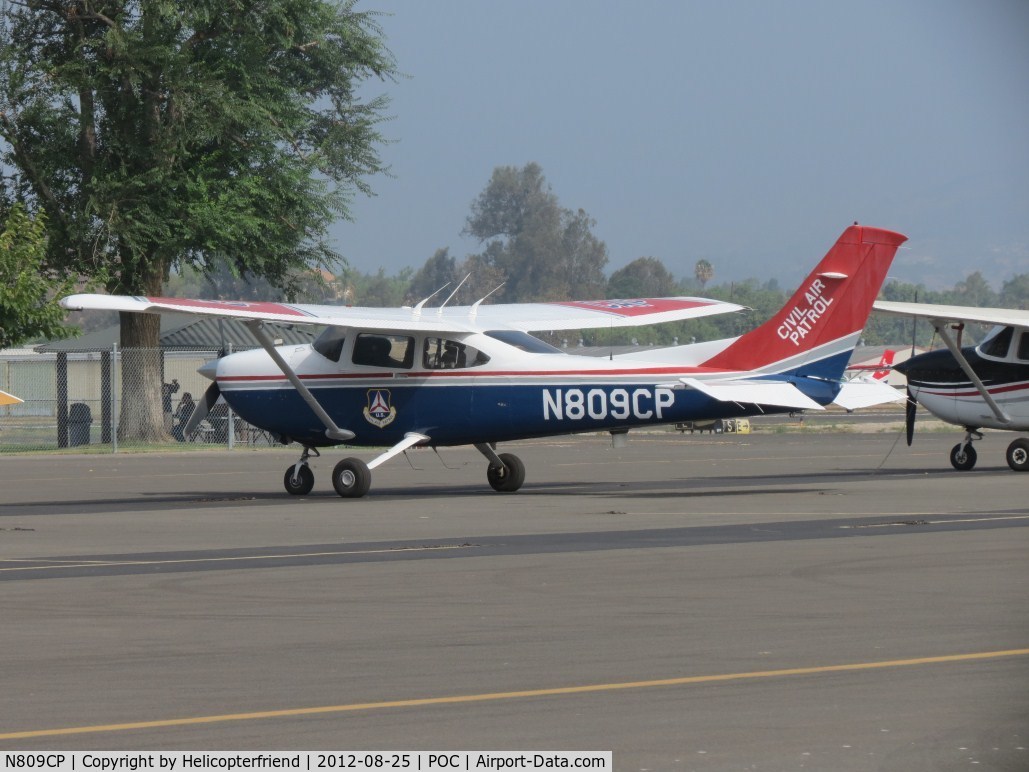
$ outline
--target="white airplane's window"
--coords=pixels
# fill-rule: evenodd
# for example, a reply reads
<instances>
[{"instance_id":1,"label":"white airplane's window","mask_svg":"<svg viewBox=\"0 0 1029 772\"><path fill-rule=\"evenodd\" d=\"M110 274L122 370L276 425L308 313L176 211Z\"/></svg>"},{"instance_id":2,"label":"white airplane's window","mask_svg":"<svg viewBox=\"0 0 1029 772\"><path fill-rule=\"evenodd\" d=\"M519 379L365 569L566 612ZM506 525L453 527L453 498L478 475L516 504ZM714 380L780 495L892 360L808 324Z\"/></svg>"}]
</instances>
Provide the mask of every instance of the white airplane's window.
<instances>
[{"instance_id":1,"label":"white airplane's window","mask_svg":"<svg viewBox=\"0 0 1029 772\"><path fill-rule=\"evenodd\" d=\"M326 358L336 362L339 361L346 338L345 331L339 328L332 327L328 327L316 338L312 345L315 350Z\"/></svg>"},{"instance_id":2,"label":"white airplane's window","mask_svg":"<svg viewBox=\"0 0 1029 772\"><path fill-rule=\"evenodd\" d=\"M982 345L981 353L987 356L1002 358L1006 357L1011 343L1014 331L1012 327L1006 327L997 334Z\"/></svg>"},{"instance_id":3,"label":"white airplane's window","mask_svg":"<svg viewBox=\"0 0 1029 772\"><path fill-rule=\"evenodd\" d=\"M1017 358L1023 361L1029 361L1029 331L1023 331L1021 334L1020 341L1017 353Z\"/></svg>"},{"instance_id":4,"label":"white airplane's window","mask_svg":"<svg viewBox=\"0 0 1029 772\"><path fill-rule=\"evenodd\" d=\"M358 335L355 341L352 359L353 364L387 368L399 368L410 369L413 363L414 349L414 338L407 336L403 336L364 333Z\"/></svg>"},{"instance_id":5,"label":"white airplane's window","mask_svg":"<svg viewBox=\"0 0 1029 772\"><path fill-rule=\"evenodd\" d=\"M530 353L564 354L565 352L525 332L514 330L495 330L484 333L488 336Z\"/></svg>"},{"instance_id":6,"label":"white airplane's window","mask_svg":"<svg viewBox=\"0 0 1029 772\"><path fill-rule=\"evenodd\" d=\"M423 351L423 364L426 369L461 369L475 367L485 364L489 361L489 357L481 351L458 341L431 337L426 338Z\"/></svg>"}]
</instances>

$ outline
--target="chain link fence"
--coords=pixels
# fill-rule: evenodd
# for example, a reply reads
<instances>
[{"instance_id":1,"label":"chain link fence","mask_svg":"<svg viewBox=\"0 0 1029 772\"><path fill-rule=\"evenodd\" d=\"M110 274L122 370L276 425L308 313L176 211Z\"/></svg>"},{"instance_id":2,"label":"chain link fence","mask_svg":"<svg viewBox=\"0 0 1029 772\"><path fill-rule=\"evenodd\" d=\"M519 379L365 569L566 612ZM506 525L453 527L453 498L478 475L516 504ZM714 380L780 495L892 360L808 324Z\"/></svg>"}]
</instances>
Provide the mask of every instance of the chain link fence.
<instances>
[{"instance_id":1,"label":"chain link fence","mask_svg":"<svg viewBox=\"0 0 1029 772\"><path fill-rule=\"evenodd\" d=\"M25 401L17 404L0 406L0 453L68 449L95 452L116 452L120 449L147 447L228 447L276 444L272 436L235 416L223 399L218 402L188 438L183 431L196 403L211 383L196 372L199 367L220 355L214 350L121 349L115 345L109 349L40 354L32 350L0 350L0 389Z\"/></svg>"}]
</instances>

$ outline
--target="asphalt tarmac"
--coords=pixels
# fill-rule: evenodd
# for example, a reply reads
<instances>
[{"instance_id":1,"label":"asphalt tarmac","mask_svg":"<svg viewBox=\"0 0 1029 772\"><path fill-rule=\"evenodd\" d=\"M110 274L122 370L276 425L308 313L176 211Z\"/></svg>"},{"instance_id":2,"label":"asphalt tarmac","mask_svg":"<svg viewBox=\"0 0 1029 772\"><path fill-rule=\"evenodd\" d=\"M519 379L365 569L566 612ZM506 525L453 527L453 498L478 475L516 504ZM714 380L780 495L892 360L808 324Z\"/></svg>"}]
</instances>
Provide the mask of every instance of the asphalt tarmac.
<instances>
[{"instance_id":1,"label":"asphalt tarmac","mask_svg":"<svg viewBox=\"0 0 1029 772\"><path fill-rule=\"evenodd\" d=\"M281 478L297 454L288 450L0 457L0 753L13 750L610 750L617 770L1029 770L1029 475L1010 472L1003 459L1011 434L987 433L974 472L955 472L946 458L958 432L920 435L911 449L892 434L632 435L628 448L615 450L604 436L506 444L528 467L524 489L508 496L488 489L484 459L472 449L418 450L376 469L368 497L344 501L333 493L328 475L342 450L313 461L316 489L308 497L289 497Z\"/></svg>"}]
</instances>

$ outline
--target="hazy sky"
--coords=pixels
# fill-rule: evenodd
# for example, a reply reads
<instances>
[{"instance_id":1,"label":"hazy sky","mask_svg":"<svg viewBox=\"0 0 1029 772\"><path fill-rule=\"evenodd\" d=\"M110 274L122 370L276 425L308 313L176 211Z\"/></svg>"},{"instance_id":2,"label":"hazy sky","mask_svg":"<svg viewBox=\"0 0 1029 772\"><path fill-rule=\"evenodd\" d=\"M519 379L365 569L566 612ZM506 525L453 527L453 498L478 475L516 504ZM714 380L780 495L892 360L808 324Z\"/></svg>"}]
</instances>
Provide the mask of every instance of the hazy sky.
<instances>
[{"instance_id":1,"label":"hazy sky","mask_svg":"<svg viewBox=\"0 0 1029 772\"><path fill-rule=\"evenodd\" d=\"M381 26L405 79L373 89L390 96L392 120L382 129L395 142L382 150L394 176L372 179L377 196L355 201L355 221L334 227L335 246L361 271L421 266L437 248L448 247L458 260L481 247L460 234L473 201L498 166L538 162L563 207L586 210L597 222L593 232L608 245L609 273L641 256L658 256L675 276L692 276L696 260L706 257L715 267L715 282L755 277L796 284L852 221L899 230L911 239L896 259L891 277L947 287L980 269L995 286L1016 273L1029 272L1029 3L1024 0L932 0L731 2L620 2L597 0L362 0L359 9L384 11Z\"/></svg>"}]
</instances>

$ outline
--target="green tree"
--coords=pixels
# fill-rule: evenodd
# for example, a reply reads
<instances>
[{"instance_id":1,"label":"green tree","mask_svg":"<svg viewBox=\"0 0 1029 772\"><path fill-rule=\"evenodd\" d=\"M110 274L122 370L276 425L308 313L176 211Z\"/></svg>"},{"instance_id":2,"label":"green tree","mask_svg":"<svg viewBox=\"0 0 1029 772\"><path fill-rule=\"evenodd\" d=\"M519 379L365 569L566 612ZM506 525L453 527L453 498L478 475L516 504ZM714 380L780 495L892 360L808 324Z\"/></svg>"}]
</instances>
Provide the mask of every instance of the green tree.
<instances>
[{"instance_id":1,"label":"green tree","mask_svg":"<svg viewBox=\"0 0 1029 772\"><path fill-rule=\"evenodd\" d=\"M712 264L706 259L699 259L695 266L695 277L702 290L706 285L714 276L714 270Z\"/></svg>"},{"instance_id":2,"label":"green tree","mask_svg":"<svg viewBox=\"0 0 1029 772\"><path fill-rule=\"evenodd\" d=\"M29 216L21 204L17 204L9 211L3 231L0 234L0 349L8 348L38 337L55 338L65 337L74 331L62 323L65 313L56 303L55 298L69 292L74 284L70 279L58 277L44 267L46 252L45 218L42 213L33 218Z\"/></svg>"},{"instance_id":3,"label":"green tree","mask_svg":"<svg viewBox=\"0 0 1029 772\"><path fill-rule=\"evenodd\" d=\"M1002 286L999 297L998 303L1001 307L1023 309L1029 309L1029 274L1020 274L1005 282Z\"/></svg>"},{"instance_id":4,"label":"green tree","mask_svg":"<svg viewBox=\"0 0 1029 772\"><path fill-rule=\"evenodd\" d=\"M604 294L606 283L603 270L607 262L606 245L591 232L596 223L583 209L573 211L562 207L549 187L538 164L530 163L521 169L509 166L496 168L487 186L474 202L464 231L486 245L484 252L474 257L477 263L496 268L505 283L502 296L507 301L559 300L571 298L597 298Z\"/></svg>"},{"instance_id":5,"label":"green tree","mask_svg":"<svg viewBox=\"0 0 1029 772\"><path fill-rule=\"evenodd\" d=\"M640 257L610 275L607 287L607 298L618 298L664 297L678 295L682 289L660 259L653 257Z\"/></svg>"},{"instance_id":6,"label":"green tree","mask_svg":"<svg viewBox=\"0 0 1029 772\"><path fill-rule=\"evenodd\" d=\"M414 303L428 297L446 285L450 285L434 299L443 300L453 291L460 279L456 260L449 254L449 248L441 248L436 251L414 275L408 290L409 297Z\"/></svg>"},{"instance_id":7,"label":"green tree","mask_svg":"<svg viewBox=\"0 0 1029 772\"><path fill-rule=\"evenodd\" d=\"M991 307L996 306L998 297L980 272L975 271L963 280L957 283L952 291L946 294L946 302L958 305L981 307Z\"/></svg>"},{"instance_id":8,"label":"green tree","mask_svg":"<svg viewBox=\"0 0 1029 772\"><path fill-rule=\"evenodd\" d=\"M345 284L353 290L352 304L357 306L398 308L408 300L408 291L413 275L413 269L406 267L393 276L388 276L382 267L374 274L366 274L352 270L346 271L341 278Z\"/></svg>"},{"instance_id":9,"label":"green tree","mask_svg":"<svg viewBox=\"0 0 1029 772\"><path fill-rule=\"evenodd\" d=\"M205 0L35 0L3 4L0 25L0 128L6 166L14 170L13 188L35 210L45 207L50 217L49 262L99 279L109 292L155 296L172 268L187 264L204 268L217 255L228 256L243 274L259 275L288 290L300 269L335 257L326 242L327 226L339 216L348 217L353 194L369 189L365 178L383 169L376 150L386 100L360 98L362 84L369 79L395 77L395 65L371 13L354 11L355 0L268 0L264 2ZM147 440L164 438L159 360L131 361L134 349L158 345L158 317L122 314L121 344L126 352L120 437Z\"/></svg>"}]
</instances>

